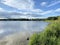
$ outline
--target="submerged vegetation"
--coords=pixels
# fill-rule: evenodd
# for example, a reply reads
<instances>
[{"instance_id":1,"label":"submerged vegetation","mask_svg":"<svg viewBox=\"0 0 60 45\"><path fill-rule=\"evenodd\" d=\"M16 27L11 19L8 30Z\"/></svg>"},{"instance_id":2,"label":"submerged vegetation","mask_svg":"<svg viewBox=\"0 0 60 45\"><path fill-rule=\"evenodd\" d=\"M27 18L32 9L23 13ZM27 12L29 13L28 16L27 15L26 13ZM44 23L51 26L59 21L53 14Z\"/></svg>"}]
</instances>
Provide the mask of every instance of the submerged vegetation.
<instances>
[{"instance_id":1,"label":"submerged vegetation","mask_svg":"<svg viewBox=\"0 0 60 45\"><path fill-rule=\"evenodd\" d=\"M42 32L41 32L38 34L36 34L36 33L32 35L29 41L29 45L60 45L60 17L56 17L56 18L55 20L55 17L51 19L52 18L50 18L45 21L50 21L52 23L47 26L49 27L45 27L47 28Z\"/></svg>"}]
</instances>

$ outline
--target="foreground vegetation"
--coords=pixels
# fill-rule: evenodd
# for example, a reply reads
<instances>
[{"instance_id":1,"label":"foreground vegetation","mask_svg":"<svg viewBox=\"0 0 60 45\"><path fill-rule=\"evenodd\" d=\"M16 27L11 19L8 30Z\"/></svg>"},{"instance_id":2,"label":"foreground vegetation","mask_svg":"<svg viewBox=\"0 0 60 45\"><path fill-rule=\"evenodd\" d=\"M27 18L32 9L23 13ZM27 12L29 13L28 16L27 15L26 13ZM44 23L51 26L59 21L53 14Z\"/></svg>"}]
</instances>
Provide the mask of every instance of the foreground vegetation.
<instances>
[{"instance_id":1,"label":"foreground vegetation","mask_svg":"<svg viewBox=\"0 0 60 45\"><path fill-rule=\"evenodd\" d=\"M29 45L60 45L60 17L57 17L57 20L53 20L51 19L49 20L47 19L47 21L50 21L52 23L48 25L48 27L46 27L46 29L43 32L41 32L38 34L35 33L35 34L32 35L29 41ZM51 21L52 21L52 22Z\"/></svg>"}]
</instances>

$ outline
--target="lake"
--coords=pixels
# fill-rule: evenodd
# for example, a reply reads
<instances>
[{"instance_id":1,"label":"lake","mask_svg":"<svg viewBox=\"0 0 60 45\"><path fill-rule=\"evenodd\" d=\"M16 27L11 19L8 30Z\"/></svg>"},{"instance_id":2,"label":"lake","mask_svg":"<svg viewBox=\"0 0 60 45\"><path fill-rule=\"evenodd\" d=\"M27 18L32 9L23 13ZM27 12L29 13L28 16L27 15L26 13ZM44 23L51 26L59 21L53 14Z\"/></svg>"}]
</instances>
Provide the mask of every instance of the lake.
<instances>
[{"instance_id":1,"label":"lake","mask_svg":"<svg viewBox=\"0 0 60 45\"><path fill-rule=\"evenodd\" d=\"M11 35L15 33L22 32L26 32L30 33L30 34L34 32L38 32L43 31L48 24L48 22L40 21L0 21L0 37L5 37L3 36Z\"/></svg>"}]
</instances>

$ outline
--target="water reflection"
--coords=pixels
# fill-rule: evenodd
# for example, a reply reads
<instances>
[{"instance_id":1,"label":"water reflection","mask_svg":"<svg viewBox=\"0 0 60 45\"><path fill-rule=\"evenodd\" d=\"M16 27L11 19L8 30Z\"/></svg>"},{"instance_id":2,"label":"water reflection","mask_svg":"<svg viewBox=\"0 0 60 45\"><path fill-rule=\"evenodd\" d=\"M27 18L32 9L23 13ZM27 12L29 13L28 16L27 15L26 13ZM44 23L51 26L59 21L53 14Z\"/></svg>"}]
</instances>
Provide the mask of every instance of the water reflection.
<instances>
[{"instance_id":1,"label":"water reflection","mask_svg":"<svg viewBox=\"0 0 60 45\"><path fill-rule=\"evenodd\" d=\"M31 33L32 32L36 32L41 31L49 24L47 22L39 21L0 21L0 38L3 34L3 36L11 34L17 32L22 32L20 31L25 32L23 31Z\"/></svg>"}]
</instances>

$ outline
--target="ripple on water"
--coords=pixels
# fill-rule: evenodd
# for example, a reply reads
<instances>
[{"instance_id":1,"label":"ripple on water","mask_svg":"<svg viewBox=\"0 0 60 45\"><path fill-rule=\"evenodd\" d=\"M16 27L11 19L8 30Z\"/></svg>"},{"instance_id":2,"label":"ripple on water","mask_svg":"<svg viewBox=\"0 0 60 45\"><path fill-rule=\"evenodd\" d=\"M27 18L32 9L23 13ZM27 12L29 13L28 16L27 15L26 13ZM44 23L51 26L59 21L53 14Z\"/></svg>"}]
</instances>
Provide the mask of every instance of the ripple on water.
<instances>
[{"instance_id":1,"label":"ripple on water","mask_svg":"<svg viewBox=\"0 0 60 45\"><path fill-rule=\"evenodd\" d=\"M41 31L48 25L48 23L43 21L1 21L0 24L0 37L1 37L11 34L18 32L22 32L21 31L23 32L24 31L29 33Z\"/></svg>"}]
</instances>

